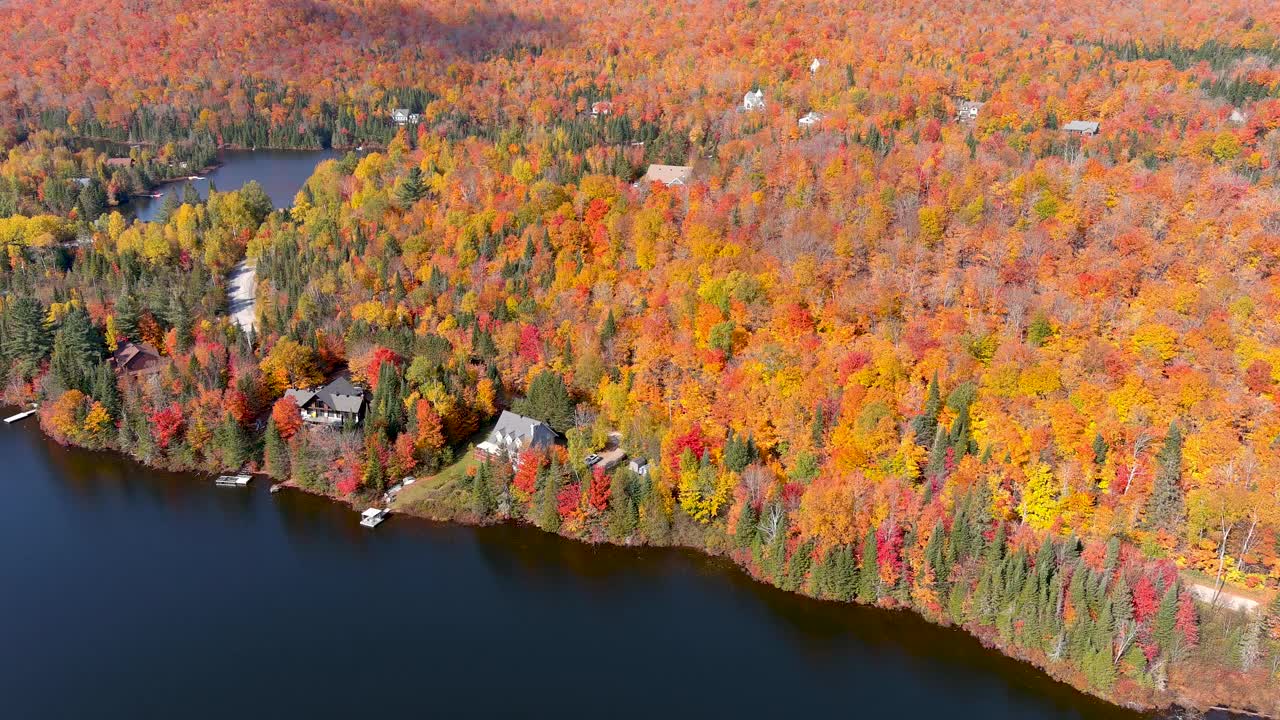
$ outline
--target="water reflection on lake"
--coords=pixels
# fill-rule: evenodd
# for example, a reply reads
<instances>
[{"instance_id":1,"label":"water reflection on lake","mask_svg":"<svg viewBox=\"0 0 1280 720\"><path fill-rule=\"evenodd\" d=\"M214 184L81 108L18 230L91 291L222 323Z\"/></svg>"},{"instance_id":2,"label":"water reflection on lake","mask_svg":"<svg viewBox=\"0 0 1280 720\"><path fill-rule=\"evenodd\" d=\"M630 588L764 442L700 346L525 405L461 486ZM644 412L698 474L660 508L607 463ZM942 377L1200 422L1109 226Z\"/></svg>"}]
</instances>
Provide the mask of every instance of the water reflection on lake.
<instances>
[{"instance_id":1,"label":"water reflection on lake","mask_svg":"<svg viewBox=\"0 0 1280 720\"><path fill-rule=\"evenodd\" d=\"M374 532L360 528L353 510L291 490L273 495L261 478L248 488L216 488L210 478L152 471L112 455L58 448L30 422L0 429L8 509L0 531L0 718L57 718L430 716L437 717L531 716L637 718L783 715L831 717L1136 718L1135 714L1101 703L983 647L962 632L932 626L911 614L813 601L754 583L728 563L683 550L593 547L513 525L474 529L394 516Z\"/></svg>"},{"instance_id":2,"label":"water reflection on lake","mask_svg":"<svg viewBox=\"0 0 1280 720\"><path fill-rule=\"evenodd\" d=\"M258 180L277 208L288 208L292 206L294 196L313 172L316 165L324 160L341 156L340 152L333 150L223 150L219 152L220 166L190 182L202 199L207 197L211 181L219 191L237 190L251 180ZM160 197L133 197L126 207L134 216L145 221L154 220L158 216L167 196L173 194L182 199L187 182L179 181L161 185L155 191Z\"/></svg>"}]
</instances>

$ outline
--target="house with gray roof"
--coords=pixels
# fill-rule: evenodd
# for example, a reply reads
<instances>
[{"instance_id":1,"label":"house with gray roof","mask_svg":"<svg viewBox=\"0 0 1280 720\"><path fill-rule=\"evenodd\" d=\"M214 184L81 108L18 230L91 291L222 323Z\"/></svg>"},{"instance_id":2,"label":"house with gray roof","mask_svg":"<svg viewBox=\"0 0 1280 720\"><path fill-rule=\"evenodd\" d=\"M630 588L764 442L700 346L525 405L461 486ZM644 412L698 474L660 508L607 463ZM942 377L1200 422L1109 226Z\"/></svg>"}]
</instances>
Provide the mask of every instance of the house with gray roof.
<instances>
[{"instance_id":1,"label":"house with gray roof","mask_svg":"<svg viewBox=\"0 0 1280 720\"><path fill-rule=\"evenodd\" d=\"M502 457L512 463L516 463L520 453L527 449L544 449L555 443L556 432L544 422L509 411L504 410L487 439L476 446L477 451L491 457Z\"/></svg>"},{"instance_id":2,"label":"house with gray roof","mask_svg":"<svg viewBox=\"0 0 1280 720\"><path fill-rule=\"evenodd\" d=\"M365 405L365 392L344 377L339 377L322 387L306 389L288 389L285 396L293 398L299 407L302 419L306 422L330 426L341 425L349 420L354 424L358 424L363 416Z\"/></svg>"},{"instance_id":3,"label":"house with gray roof","mask_svg":"<svg viewBox=\"0 0 1280 720\"><path fill-rule=\"evenodd\" d=\"M1089 136L1096 135L1099 130L1099 123L1092 121L1073 120L1062 127L1065 132Z\"/></svg>"}]
</instances>

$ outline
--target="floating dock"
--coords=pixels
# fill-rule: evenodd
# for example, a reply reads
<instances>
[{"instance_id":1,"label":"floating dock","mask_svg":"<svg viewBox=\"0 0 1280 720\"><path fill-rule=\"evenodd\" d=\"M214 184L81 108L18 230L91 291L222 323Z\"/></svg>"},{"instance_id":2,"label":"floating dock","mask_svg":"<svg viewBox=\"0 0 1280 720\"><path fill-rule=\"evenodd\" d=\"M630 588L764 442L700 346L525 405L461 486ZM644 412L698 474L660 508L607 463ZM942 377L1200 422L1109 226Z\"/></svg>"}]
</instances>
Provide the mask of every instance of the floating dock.
<instances>
[{"instance_id":1,"label":"floating dock","mask_svg":"<svg viewBox=\"0 0 1280 720\"><path fill-rule=\"evenodd\" d=\"M37 413L37 409L33 408L13 415L4 419L4 423L11 424L20 421Z\"/></svg>"},{"instance_id":2,"label":"floating dock","mask_svg":"<svg viewBox=\"0 0 1280 720\"><path fill-rule=\"evenodd\" d=\"M219 486L230 486L241 487L246 486L252 481L252 476L248 475L222 475L215 480L215 484Z\"/></svg>"},{"instance_id":3,"label":"floating dock","mask_svg":"<svg viewBox=\"0 0 1280 720\"><path fill-rule=\"evenodd\" d=\"M384 520L387 514L386 509L374 508L367 508L361 515L360 525L369 528L374 528Z\"/></svg>"}]
</instances>

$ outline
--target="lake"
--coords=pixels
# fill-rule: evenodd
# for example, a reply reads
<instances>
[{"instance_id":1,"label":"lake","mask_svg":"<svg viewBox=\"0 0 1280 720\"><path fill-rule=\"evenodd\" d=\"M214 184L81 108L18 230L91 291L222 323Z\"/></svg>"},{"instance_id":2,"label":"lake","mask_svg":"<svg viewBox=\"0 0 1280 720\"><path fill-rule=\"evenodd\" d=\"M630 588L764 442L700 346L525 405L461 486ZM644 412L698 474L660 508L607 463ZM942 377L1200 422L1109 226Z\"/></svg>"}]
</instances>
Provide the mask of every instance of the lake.
<instances>
[{"instance_id":1,"label":"lake","mask_svg":"<svg viewBox=\"0 0 1280 720\"><path fill-rule=\"evenodd\" d=\"M211 171L201 180L190 181L202 198L207 197L211 181L219 191L235 191L251 180L258 180L277 208L292 207L294 196L313 172L316 165L324 160L342 156L337 150L221 150L219 154L220 165ZM155 190L161 194L160 198L139 197L131 198L128 206L134 217L148 222L157 218L168 194L175 194L181 200L186 182L181 181L162 185Z\"/></svg>"},{"instance_id":2,"label":"lake","mask_svg":"<svg viewBox=\"0 0 1280 720\"><path fill-rule=\"evenodd\" d=\"M874 717L1137 718L1049 679L1032 668L985 649L964 633L930 625L910 614L814 601L756 584L728 563L683 550L593 547L513 525L477 529L394 516L373 531L360 528L351 509L291 490L273 495L261 477L248 488L217 488L209 478L151 471L113 455L61 448L41 436L34 419L0 429L0 454L11 463L4 477L7 512L0 531L0 714L10 718L168 718L400 716L715 717L771 714Z\"/></svg>"}]
</instances>

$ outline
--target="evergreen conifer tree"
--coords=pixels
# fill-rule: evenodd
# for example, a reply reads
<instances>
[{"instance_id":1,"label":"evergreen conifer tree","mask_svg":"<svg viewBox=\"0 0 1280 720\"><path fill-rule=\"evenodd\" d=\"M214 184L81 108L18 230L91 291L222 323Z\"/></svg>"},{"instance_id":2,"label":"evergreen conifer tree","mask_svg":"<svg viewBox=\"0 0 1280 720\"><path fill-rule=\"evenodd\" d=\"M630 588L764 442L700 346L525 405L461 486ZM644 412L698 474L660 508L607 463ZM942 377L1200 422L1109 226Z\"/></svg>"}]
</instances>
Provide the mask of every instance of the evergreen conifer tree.
<instances>
[{"instance_id":1,"label":"evergreen conifer tree","mask_svg":"<svg viewBox=\"0 0 1280 720\"><path fill-rule=\"evenodd\" d=\"M45 311L40 302L32 296L20 296L9 303L5 309L5 333L3 341L3 352L8 359L26 364L32 371L48 352L51 345L50 334L45 322Z\"/></svg>"},{"instance_id":2,"label":"evergreen conifer tree","mask_svg":"<svg viewBox=\"0 0 1280 720\"><path fill-rule=\"evenodd\" d=\"M758 525L759 519L758 514L751 502L745 502L741 508L735 529L734 538L735 545L740 548L746 549L751 547L758 537Z\"/></svg>"},{"instance_id":3,"label":"evergreen conifer tree","mask_svg":"<svg viewBox=\"0 0 1280 720\"><path fill-rule=\"evenodd\" d=\"M266 470L272 477L282 481L289 479L289 460L287 447L272 417L267 424L264 443L264 459Z\"/></svg>"},{"instance_id":4,"label":"evergreen conifer tree","mask_svg":"<svg viewBox=\"0 0 1280 720\"><path fill-rule=\"evenodd\" d=\"M1183 445L1181 432L1175 421L1170 426L1164 445L1157 456L1157 467L1152 490L1147 506L1146 519L1147 525L1154 529L1161 529L1172 533L1177 532L1185 516L1185 504L1181 482Z\"/></svg>"},{"instance_id":5,"label":"evergreen conifer tree","mask_svg":"<svg viewBox=\"0 0 1280 720\"><path fill-rule=\"evenodd\" d=\"M472 480L472 512L480 519L486 519L492 514L496 507L492 482L492 468L488 462L482 462L477 468Z\"/></svg>"},{"instance_id":6,"label":"evergreen conifer tree","mask_svg":"<svg viewBox=\"0 0 1280 720\"><path fill-rule=\"evenodd\" d=\"M551 370L544 370L537 375L530 384L528 395L514 404L516 412L545 422L558 433L563 433L574 425L574 406L567 387L561 375Z\"/></svg>"},{"instance_id":7,"label":"evergreen conifer tree","mask_svg":"<svg viewBox=\"0 0 1280 720\"><path fill-rule=\"evenodd\" d=\"M857 596L859 601L867 603L875 602L878 598L880 582L875 531L870 529L863 541L860 566L858 573L858 587Z\"/></svg>"},{"instance_id":8,"label":"evergreen conifer tree","mask_svg":"<svg viewBox=\"0 0 1280 720\"><path fill-rule=\"evenodd\" d=\"M934 443L938 427L938 418L942 405L937 373L935 372L928 387L926 403L922 413L911 421L917 442L926 447L930 446Z\"/></svg>"}]
</instances>

